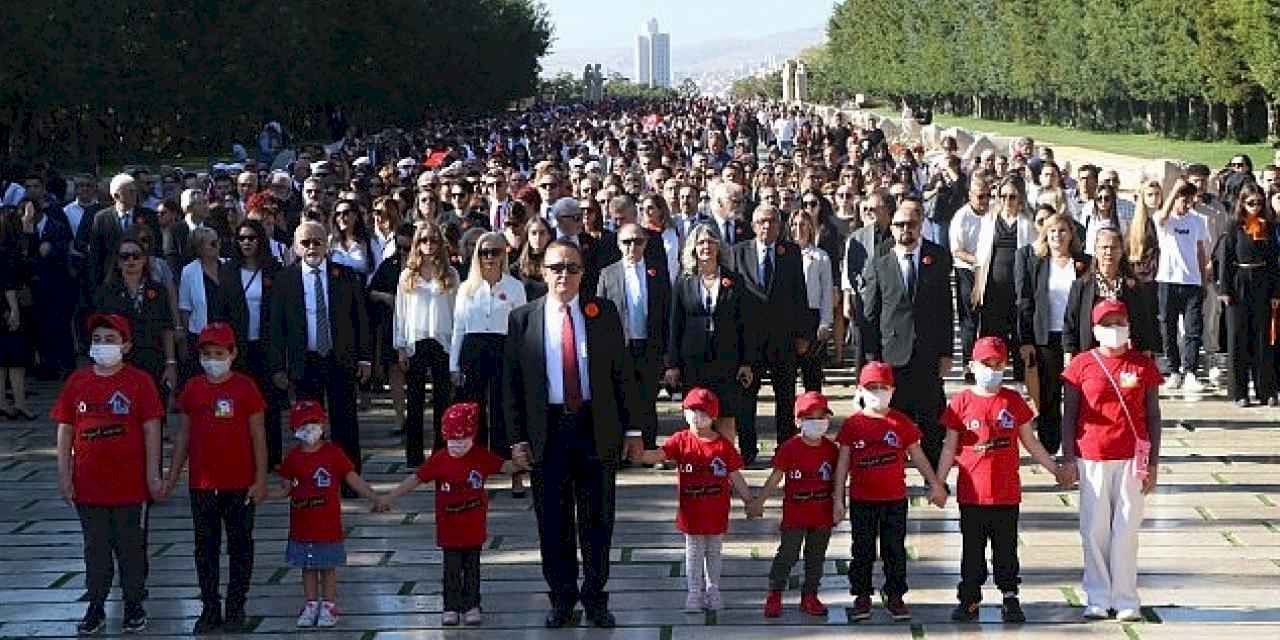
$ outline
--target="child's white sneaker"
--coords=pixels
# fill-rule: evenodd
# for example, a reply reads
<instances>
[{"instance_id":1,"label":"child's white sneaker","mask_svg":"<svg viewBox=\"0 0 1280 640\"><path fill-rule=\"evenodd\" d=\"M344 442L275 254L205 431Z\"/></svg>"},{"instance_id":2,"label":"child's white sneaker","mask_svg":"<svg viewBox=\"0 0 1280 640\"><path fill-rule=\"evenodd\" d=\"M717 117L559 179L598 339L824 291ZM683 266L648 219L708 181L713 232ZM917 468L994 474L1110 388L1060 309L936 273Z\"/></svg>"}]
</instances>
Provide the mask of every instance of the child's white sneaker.
<instances>
[{"instance_id":1,"label":"child's white sneaker","mask_svg":"<svg viewBox=\"0 0 1280 640\"><path fill-rule=\"evenodd\" d=\"M477 606L467 611L464 615L463 620L465 625L470 626L477 626L481 624L483 620L481 611Z\"/></svg>"},{"instance_id":2,"label":"child's white sneaker","mask_svg":"<svg viewBox=\"0 0 1280 640\"><path fill-rule=\"evenodd\" d=\"M315 627L320 608L320 604L316 601L308 601L300 612L295 625L300 628Z\"/></svg>"},{"instance_id":3,"label":"child's white sneaker","mask_svg":"<svg viewBox=\"0 0 1280 640\"><path fill-rule=\"evenodd\" d=\"M1087 620L1104 620L1109 617L1107 609L1103 607L1095 605L1091 605L1086 607L1082 615L1083 618Z\"/></svg>"},{"instance_id":4,"label":"child's white sneaker","mask_svg":"<svg viewBox=\"0 0 1280 640\"><path fill-rule=\"evenodd\" d=\"M716 585L710 585L706 588L705 597L705 609L713 611L719 611L723 609L723 604L720 591Z\"/></svg>"},{"instance_id":5,"label":"child's white sneaker","mask_svg":"<svg viewBox=\"0 0 1280 640\"><path fill-rule=\"evenodd\" d=\"M1135 608L1126 608L1118 611L1116 615L1116 620L1123 622L1139 622L1145 620L1139 609Z\"/></svg>"},{"instance_id":6,"label":"child's white sneaker","mask_svg":"<svg viewBox=\"0 0 1280 640\"><path fill-rule=\"evenodd\" d=\"M318 615L316 621L316 626L323 628L330 628L337 625L339 617L339 612L335 604L327 601L321 603Z\"/></svg>"},{"instance_id":7,"label":"child's white sneaker","mask_svg":"<svg viewBox=\"0 0 1280 640\"><path fill-rule=\"evenodd\" d=\"M456 626L460 624L460 617L457 611L446 611L442 613L441 622L442 626Z\"/></svg>"},{"instance_id":8,"label":"child's white sneaker","mask_svg":"<svg viewBox=\"0 0 1280 640\"><path fill-rule=\"evenodd\" d=\"M703 610L704 602L704 597L702 592L697 590L690 590L687 595L686 602L684 609L685 612L700 612Z\"/></svg>"}]
</instances>

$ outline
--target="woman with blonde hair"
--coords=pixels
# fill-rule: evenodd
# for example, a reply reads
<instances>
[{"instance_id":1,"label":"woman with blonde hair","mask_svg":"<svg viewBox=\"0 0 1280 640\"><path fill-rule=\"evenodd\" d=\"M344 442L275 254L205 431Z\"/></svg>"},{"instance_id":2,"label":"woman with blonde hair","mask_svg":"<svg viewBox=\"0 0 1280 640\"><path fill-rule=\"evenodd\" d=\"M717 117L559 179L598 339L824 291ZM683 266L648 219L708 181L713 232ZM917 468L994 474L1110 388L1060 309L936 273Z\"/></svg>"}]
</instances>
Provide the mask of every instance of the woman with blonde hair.
<instances>
[{"instance_id":1,"label":"woman with blonde hair","mask_svg":"<svg viewBox=\"0 0 1280 640\"><path fill-rule=\"evenodd\" d=\"M1036 236L1033 219L1028 215L1025 192L1021 180L1007 176L1000 181L994 191L997 198L993 212L981 218L976 252L975 281L971 301L976 316L979 337L997 336L1003 339L1006 344L1015 344L1017 326L1015 308L1016 294L1015 271L1017 250L1032 243ZM1015 378L1022 380L1022 361L1014 359Z\"/></svg>"},{"instance_id":2,"label":"woman with blonde hair","mask_svg":"<svg viewBox=\"0 0 1280 640\"><path fill-rule=\"evenodd\" d=\"M459 275L449 264L449 249L440 226L423 223L414 233L396 291L392 333L392 345L398 353L399 366L406 377L407 405L404 428L407 465L414 468L425 461L424 448L423 420L426 382L429 376L432 381L432 403L434 430L433 449L443 446L441 421L451 395L451 382L448 373L448 347L451 343L455 299L458 289Z\"/></svg>"},{"instance_id":3,"label":"woman with blonde hair","mask_svg":"<svg viewBox=\"0 0 1280 640\"><path fill-rule=\"evenodd\" d=\"M1155 278L1159 255L1158 239L1153 219L1154 212L1161 210L1164 205L1164 193L1160 181L1148 178L1140 187L1134 215L1127 234L1127 259L1135 277L1144 282L1153 282Z\"/></svg>"}]
</instances>

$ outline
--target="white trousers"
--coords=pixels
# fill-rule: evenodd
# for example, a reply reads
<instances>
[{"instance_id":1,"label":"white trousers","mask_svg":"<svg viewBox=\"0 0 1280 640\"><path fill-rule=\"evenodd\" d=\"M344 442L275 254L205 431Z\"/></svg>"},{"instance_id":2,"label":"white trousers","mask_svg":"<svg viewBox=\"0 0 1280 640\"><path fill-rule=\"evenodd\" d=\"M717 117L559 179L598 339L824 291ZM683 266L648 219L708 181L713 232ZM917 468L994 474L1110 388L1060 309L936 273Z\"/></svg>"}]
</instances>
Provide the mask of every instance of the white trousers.
<instances>
[{"instance_id":1,"label":"white trousers","mask_svg":"<svg viewBox=\"0 0 1280 640\"><path fill-rule=\"evenodd\" d=\"M1099 461L1078 459L1080 495L1080 512L1079 523L1084 562L1083 585L1088 606L1119 610L1138 608L1140 604L1137 587L1138 534L1143 517L1144 503L1140 479L1134 476L1134 459Z\"/></svg>"},{"instance_id":2,"label":"white trousers","mask_svg":"<svg viewBox=\"0 0 1280 640\"><path fill-rule=\"evenodd\" d=\"M722 535L694 535L686 534L686 570L689 592L701 592L710 587L718 587L720 580L722 568L721 552L722 548Z\"/></svg>"}]
</instances>

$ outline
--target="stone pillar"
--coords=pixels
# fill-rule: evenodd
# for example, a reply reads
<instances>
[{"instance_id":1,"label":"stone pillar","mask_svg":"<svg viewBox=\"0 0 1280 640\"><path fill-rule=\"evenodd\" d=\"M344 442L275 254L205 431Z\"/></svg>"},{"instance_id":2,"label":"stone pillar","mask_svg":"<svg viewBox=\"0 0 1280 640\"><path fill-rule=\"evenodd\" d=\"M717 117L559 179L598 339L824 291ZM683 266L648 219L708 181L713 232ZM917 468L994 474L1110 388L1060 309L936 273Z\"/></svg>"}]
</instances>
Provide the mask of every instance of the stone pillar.
<instances>
[{"instance_id":1,"label":"stone pillar","mask_svg":"<svg viewBox=\"0 0 1280 640\"><path fill-rule=\"evenodd\" d=\"M803 62L799 62L796 68L794 80L794 98L796 102L803 103L807 101L807 68Z\"/></svg>"},{"instance_id":2,"label":"stone pillar","mask_svg":"<svg viewBox=\"0 0 1280 640\"><path fill-rule=\"evenodd\" d=\"M793 60L787 60L784 64L782 72L783 92L783 100L784 104L790 104L794 102L795 98L795 87L794 83L795 63Z\"/></svg>"}]
</instances>

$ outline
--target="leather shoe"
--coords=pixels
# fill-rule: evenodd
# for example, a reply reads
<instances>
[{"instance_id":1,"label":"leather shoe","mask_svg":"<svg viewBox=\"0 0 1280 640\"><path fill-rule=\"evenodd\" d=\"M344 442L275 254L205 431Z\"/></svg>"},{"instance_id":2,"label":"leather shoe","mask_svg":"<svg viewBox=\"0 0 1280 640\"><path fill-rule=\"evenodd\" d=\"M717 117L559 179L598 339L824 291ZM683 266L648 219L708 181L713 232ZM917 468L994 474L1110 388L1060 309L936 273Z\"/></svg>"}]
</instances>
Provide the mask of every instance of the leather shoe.
<instances>
[{"instance_id":1,"label":"leather shoe","mask_svg":"<svg viewBox=\"0 0 1280 640\"><path fill-rule=\"evenodd\" d=\"M562 628L571 624L574 616L574 610L571 608L552 608L547 613L545 619L545 627L552 629Z\"/></svg>"},{"instance_id":2,"label":"leather shoe","mask_svg":"<svg viewBox=\"0 0 1280 640\"><path fill-rule=\"evenodd\" d=\"M616 627L616 620L613 614L607 608L599 608L601 609L589 610L585 613L592 626L600 628L612 628Z\"/></svg>"}]
</instances>

